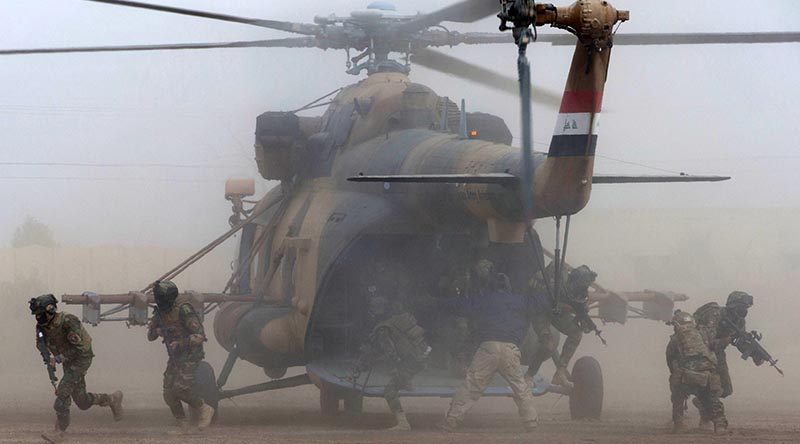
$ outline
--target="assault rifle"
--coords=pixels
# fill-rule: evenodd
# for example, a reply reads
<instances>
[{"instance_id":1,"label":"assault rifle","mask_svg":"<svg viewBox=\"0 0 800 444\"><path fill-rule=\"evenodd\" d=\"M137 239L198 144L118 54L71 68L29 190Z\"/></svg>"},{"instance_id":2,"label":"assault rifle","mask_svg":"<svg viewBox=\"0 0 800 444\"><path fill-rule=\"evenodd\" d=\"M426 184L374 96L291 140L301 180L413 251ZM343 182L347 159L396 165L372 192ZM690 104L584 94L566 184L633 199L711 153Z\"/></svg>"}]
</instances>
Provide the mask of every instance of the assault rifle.
<instances>
[{"instance_id":1,"label":"assault rifle","mask_svg":"<svg viewBox=\"0 0 800 444\"><path fill-rule=\"evenodd\" d=\"M585 304L581 303L574 304L571 304L576 314L576 318L575 319L579 326L586 332L594 332L596 336L600 339L603 345L606 346L608 342L602 337L602 332L591 318Z\"/></svg>"},{"instance_id":2,"label":"assault rifle","mask_svg":"<svg viewBox=\"0 0 800 444\"><path fill-rule=\"evenodd\" d=\"M733 322L723 316L720 321L735 332L731 339L731 344L735 346L741 353L742 359L746 360L751 357L755 363L761 361L767 362L779 372L783 376L783 371L777 365L778 360L773 358L770 354L759 342L762 338L762 334L756 331L747 332Z\"/></svg>"},{"instance_id":3,"label":"assault rifle","mask_svg":"<svg viewBox=\"0 0 800 444\"><path fill-rule=\"evenodd\" d=\"M46 343L45 337L42 331L37 327L36 332L37 337L36 340L36 347L40 353L47 370L51 384L56 388L58 379L56 375L56 368L51 359L51 355Z\"/></svg>"}]
</instances>

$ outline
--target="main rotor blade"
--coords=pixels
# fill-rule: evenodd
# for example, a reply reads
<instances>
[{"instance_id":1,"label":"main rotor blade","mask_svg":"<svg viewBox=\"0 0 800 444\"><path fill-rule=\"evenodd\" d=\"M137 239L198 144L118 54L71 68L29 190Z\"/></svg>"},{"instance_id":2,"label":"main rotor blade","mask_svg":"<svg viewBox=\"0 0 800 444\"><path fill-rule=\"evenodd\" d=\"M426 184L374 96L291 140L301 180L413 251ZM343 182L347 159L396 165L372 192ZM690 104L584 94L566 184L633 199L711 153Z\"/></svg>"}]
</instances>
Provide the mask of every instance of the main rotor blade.
<instances>
[{"instance_id":1,"label":"main rotor blade","mask_svg":"<svg viewBox=\"0 0 800 444\"><path fill-rule=\"evenodd\" d=\"M470 23L495 14L499 13L499 6L498 2L490 0L463 0L459 2L430 13L421 15L415 18L401 24L395 25L394 30L401 33L412 33L438 24L442 22L447 22Z\"/></svg>"},{"instance_id":2,"label":"main rotor blade","mask_svg":"<svg viewBox=\"0 0 800 444\"><path fill-rule=\"evenodd\" d=\"M515 96L519 94L519 84L517 80L498 74L487 69L439 52L427 49L420 49L415 51L412 59L414 63L428 68L470 81L472 81ZM561 105L561 95L545 89L535 88L532 96L534 102L556 109Z\"/></svg>"},{"instance_id":3,"label":"main rotor blade","mask_svg":"<svg viewBox=\"0 0 800 444\"><path fill-rule=\"evenodd\" d=\"M142 45L103 46L91 47L73 47L51 48L20 49L0 50L0 55L22 55L37 54L70 53L111 52L140 51L176 50L191 49L240 48L250 48L254 47L269 48L283 47L288 48L317 47L317 39L313 37L301 37L295 38L249 41L242 41L211 43L190 43L168 44Z\"/></svg>"},{"instance_id":4,"label":"main rotor blade","mask_svg":"<svg viewBox=\"0 0 800 444\"><path fill-rule=\"evenodd\" d=\"M747 44L770 43L783 43L800 42L800 32L764 32L760 33L632 33L628 34L622 33L615 34L613 39L614 45L680 45L703 44ZM560 45L574 46L577 40L572 34L539 34L537 42L551 43L555 46Z\"/></svg>"},{"instance_id":5,"label":"main rotor blade","mask_svg":"<svg viewBox=\"0 0 800 444\"><path fill-rule=\"evenodd\" d=\"M190 16L206 18L210 19L251 25L266 28L307 35L316 35L323 31L321 27L315 24L298 23L268 20L249 18L189 9L133 1L125 0L84 0L88 1L113 5L152 10Z\"/></svg>"}]
</instances>

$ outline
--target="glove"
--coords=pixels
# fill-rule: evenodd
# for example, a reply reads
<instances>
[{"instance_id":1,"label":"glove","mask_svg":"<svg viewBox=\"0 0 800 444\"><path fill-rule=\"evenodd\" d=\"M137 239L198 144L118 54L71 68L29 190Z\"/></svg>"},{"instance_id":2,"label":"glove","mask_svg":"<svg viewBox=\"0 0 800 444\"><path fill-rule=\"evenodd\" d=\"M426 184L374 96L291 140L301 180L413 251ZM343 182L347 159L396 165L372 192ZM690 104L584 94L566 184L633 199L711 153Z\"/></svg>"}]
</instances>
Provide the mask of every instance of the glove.
<instances>
[{"instance_id":1,"label":"glove","mask_svg":"<svg viewBox=\"0 0 800 444\"><path fill-rule=\"evenodd\" d=\"M180 341L173 341L167 344L167 346L170 354L174 354L180 350L182 345Z\"/></svg>"}]
</instances>

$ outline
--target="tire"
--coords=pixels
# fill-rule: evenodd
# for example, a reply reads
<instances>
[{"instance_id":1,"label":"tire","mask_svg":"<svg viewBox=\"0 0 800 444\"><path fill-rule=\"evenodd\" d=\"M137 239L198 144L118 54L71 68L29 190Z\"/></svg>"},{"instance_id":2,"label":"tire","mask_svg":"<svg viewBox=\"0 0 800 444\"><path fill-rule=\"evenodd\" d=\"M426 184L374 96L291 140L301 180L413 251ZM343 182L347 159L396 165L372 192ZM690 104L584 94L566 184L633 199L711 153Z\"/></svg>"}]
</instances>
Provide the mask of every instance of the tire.
<instances>
[{"instance_id":1,"label":"tire","mask_svg":"<svg viewBox=\"0 0 800 444\"><path fill-rule=\"evenodd\" d=\"M328 416L330 417L338 415L339 409L339 401L340 399L338 391L332 386L323 382L320 388L320 406L321 412L324 416Z\"/></svg>"},{"instance_id":2,"label":"tire","mask_svg":"<svg viewBox=\"0 0 800 444\"><path fill-rule=\"evenodd\" d=\"M212 366L205 361L201 361L195 370L194 375L194 388L195 392L207 404L214 408L215 412L211 423L216 423L218 417L219 411L218 407L219 403L219 391L216 382L215 372Z\"/></svg>"},{"instance_id":3,"label":"tire","mask_svg":"<svg viewBox=\"0 0 800 444\"><path fill-rule=\"evenodd\" d=\"M351 414L361 414L363 411L363 397L360 393L356 392L347 392L344 397L344 409L346 413Z\"/></svg>"},{"instance_id":4,"label":"tire","mask_svg":"<svg viewBox=\"0 0 800 444\"><path fill-rule=\"evenodd\" d=\"M584 356L577 360L573 366L572 377L574 386L569 398L570 415L573 420L594 419L600 419L603 403L604 391L602 370L600 364L595 358L588 356Z\"/></svg>"}]
</instances>

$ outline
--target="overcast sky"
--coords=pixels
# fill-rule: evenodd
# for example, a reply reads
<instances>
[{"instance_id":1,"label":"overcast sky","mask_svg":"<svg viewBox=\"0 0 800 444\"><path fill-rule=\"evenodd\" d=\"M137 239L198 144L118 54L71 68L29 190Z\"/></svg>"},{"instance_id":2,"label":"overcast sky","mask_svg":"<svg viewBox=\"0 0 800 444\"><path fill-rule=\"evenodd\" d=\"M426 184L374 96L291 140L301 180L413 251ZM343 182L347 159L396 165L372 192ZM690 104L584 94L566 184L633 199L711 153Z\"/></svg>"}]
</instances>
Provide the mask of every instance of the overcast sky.
<instances>
[{"instance_id":1,"label":"overcast sky","mask_svg":"<svg viewBox=\"0 0 800 444\"><path fill-rule=\"evenodd\" d=\"M126 163L199 165L203 168L148 167L108 168L0 165L0 244L7 244L15 227L29 214L52 226L60 242L70 244L142 243L191 246L225 231L230 208L223 198L223 179L233 176L257 177L251 153L255 118L262 111L291 109L357 79L344 73L344 52L307 49L231 49L171 52L13 56L0 59L0 162ZM677 185L608 185L595 187L590 208L796 206L800 205L798 127L800 44L615 48L607 86L598 149L597 173L657 174L666 171L733 175L735 179L725 183ZM3 24L2 48L223 41L287 37L284 33L242 25L72 0L6 0L0 3ZM615 6L631 10L631 21L618 32L800 31L800 5L795 1L617 1ZM162 0L166 4L252 17L310 22L315 15L344 14L366 7L367 1ZM466 98L469 110L491 112L505 118L516 137L519 133L518 98L418 67L411 78L453 98ZM535 85L562 90L572 50L564 47L536 46L532 51ZM515 47L453 48L447 52L511 76L515 75ZM555 119L554 111L535 107L534 134L538 150L545 150ZM435 9L452 2L441 0L396 2L401 13ZM469 26L449 26L458 30L495 31L497 19L488 19ZM261 193L273 184L259 181Z\"/></svg>"}]
</instances>

